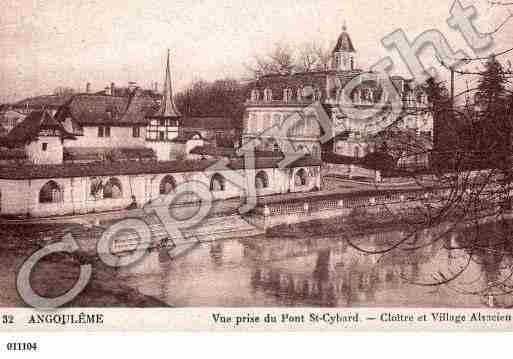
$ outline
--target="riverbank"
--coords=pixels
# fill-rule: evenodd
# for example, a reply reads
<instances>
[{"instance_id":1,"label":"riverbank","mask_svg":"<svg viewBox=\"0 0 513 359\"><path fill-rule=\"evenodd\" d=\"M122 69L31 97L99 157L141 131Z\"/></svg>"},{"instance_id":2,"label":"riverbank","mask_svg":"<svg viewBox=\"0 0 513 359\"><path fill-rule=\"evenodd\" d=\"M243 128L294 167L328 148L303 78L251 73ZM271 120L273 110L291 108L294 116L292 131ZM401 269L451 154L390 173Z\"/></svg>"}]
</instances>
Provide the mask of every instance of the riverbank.
<instances>
[{"instance_id":1,"label":"riverbank","mask_svg":"<svg viewBox=\"0 0 513 359\"><path fill-rule=\"evenodd\" d=\"M67 292L75 283L78 278L81 264L91 264L93 269L91 279L80 295L64 307L169 307L164 302L149 296L144 295L138 291L121 283L116 274L116 269L106 266L96 257L81 251L72 254L62 253L53 254L43 258L38 264L32 273L31 282L35 291L39 294L46 297L54 297ZM4 274L0 280L0 307L20 307L27 306L18 294L16 287L16 276L20 267L31 255L42 247L45 240L49 240L49 235L63 231L69 227L78 230L77 225L53 224L46 225L30 225L2 226L0 245L1 260L0 269ZM90 234L91 230L84 229L84 233Z\"/></svg>"},{"instance_id":2,"label":"riverbank","mask_svg":"<svg viewBox=\"0 0 513 359\"><path fill-rule=\"evenodd\" d=\"M351 237L395 230L407 230L413 228L403 219L396 219L392 217L380 217L373 215L369 215L363 211L356 211L346 218L341 216L323 219L316 219L308 221L285 225L279 225L268 230L267 235L273 237L305 238L312 237L331 237L336 236ZM413 227L416 231L424 227L424 226L421 225Z\"/></svg>"}]
</instances>

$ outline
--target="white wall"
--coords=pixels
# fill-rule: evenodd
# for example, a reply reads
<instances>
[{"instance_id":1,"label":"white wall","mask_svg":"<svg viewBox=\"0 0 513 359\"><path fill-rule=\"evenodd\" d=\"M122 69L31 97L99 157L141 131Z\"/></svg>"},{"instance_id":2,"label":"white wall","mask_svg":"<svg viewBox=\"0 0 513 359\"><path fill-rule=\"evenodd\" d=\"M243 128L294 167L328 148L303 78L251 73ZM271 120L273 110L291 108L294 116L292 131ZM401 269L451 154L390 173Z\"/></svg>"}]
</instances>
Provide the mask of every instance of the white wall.
<instances>
[{"instance_id":1,"label":"white wall","mask_svg":"<svg viewBox=\"0 0 513 359\"><path fill-rule=\"evenodd\" d=\"M83 136L76 136L76 140L69 140L65 141L65 147L109 147L113 148L120 147L145 147L146 127L142 126L140 127L140 136L137 138L133 137L132 127L110 127L110 137L98 137L98 126L87 126L83 128Z\"/></svg>"},{"instance_id":2,"label":"white wall","mask_svg":"<svg viewBox=\"0 0 513 359\"><path fill-rule=\"evenodd\" d=\"M38 140L34 141L29 144L25 146L26 153L28 158L32 163L37 164L61 164L63 161L63 145L60 137L55 136L49 137L44 136L40 136ZM43 145L45 142L47 147L45 152L43 150Z\"/></svg>"},{"instance_id":3,"label":"white wall","mask_svg":"<svg viewBox=\"0 0 513 359\"><path fill-rule=\"evenodd\" d=\"M145 144L146 147L153 149L157 157L157 161L166 161L175 160L177 153L183 152L182 145L178 143L171 142L165 141L147 141Z\"/></svg>"},{"instance_id":4,"label":"white wall","mask_svg":"<svg viewBox=\"0 0 513 359\"><path fill-rule=\"evenodd\" d=\"M62 203L39 203L39 195L41 188L51 179L23 180L0 180L1 204L1 215L15 215L35 217L44 217L60 215L69 215L123 209L132 203L132 195L136 197L139 207L160 197L159 190L161 181L167 174L146 174L131 176L115 176L122 184L122 197L117 199L95 199L90 193L92 179L88 177L52 179L63 189ZM320 185L320 172L317 166L304 169L318 177L310 177L306 186L295 186L290 169L264 169L269 179L269 188L259 191L258 195L279 194L290 192L308 191ZM210 180L215 173L219 173L225 177L225 190L212 192L213 200L220 200L240 197L242 190L240 186L229 181L230 175L234 173L242 176L243 170L233 171L210 171L186 173L171 173L177 185L186 181L199 181L209 188ZM103 184L108 181L110 177L101 177ZM254 170L249 170L249 176L254 176Z\"/></svg>"}]
</instances>

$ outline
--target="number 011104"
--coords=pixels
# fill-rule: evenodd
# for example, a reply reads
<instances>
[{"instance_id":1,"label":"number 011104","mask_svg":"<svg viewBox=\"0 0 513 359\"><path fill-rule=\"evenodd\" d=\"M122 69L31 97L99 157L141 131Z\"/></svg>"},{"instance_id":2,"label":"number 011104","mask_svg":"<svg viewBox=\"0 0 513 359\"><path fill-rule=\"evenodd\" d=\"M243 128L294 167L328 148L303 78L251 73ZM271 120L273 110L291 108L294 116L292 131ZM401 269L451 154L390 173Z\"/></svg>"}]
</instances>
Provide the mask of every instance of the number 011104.
<instances>
[{"instance_id":1,"label":"number 011104","mask_svg":"<svg viewBox=\"0 0 513 359\"><path fill-rule=\"evenodd\" d=\"M37 343L12 342L6 344L7 351L37 351L38 348Z\"/></svg>"}]
</instances>

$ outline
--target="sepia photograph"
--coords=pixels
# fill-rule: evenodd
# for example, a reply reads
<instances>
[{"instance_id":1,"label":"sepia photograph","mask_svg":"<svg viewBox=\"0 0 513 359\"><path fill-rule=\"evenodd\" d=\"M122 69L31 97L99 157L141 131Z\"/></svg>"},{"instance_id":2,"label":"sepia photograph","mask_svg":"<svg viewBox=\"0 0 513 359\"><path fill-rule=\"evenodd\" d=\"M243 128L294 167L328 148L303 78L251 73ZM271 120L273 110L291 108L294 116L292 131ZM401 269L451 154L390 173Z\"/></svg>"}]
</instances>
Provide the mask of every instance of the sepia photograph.
<instances>
[{"instance_id":1,"label":"sepia photograph","mask_svg":"<svg viewBox=\"0 0 513 359\"><path fill-rule=\"evenodd\" d=\"M176 309L207 309L203 326L239 326L278 322L293 326L303 323L361 323L422 322L512 326L513 275L513 4L505 1L475 0L386 0L181 1L4 0L0 17L0 317L3 326L65 323L102 325L108 309L120 309L127 315L151 308L171 317ZM52 309L52 316L22 315L8 310L41 313ZM221 308L244 309L236 314L223 312ZM381 309L365 316L359 309Z\"/></svg>"}]
</instances>

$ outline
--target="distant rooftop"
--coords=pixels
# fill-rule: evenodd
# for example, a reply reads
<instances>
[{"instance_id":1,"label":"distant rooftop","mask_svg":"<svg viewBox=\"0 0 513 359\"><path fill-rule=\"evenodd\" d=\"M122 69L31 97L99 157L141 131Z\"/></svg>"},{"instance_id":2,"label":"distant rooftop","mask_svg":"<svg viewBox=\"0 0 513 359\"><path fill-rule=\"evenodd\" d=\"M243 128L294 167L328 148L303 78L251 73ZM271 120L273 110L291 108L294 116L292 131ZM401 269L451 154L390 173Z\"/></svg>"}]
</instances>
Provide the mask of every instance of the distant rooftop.
<instances>
[{"instance_id":1,"label":"distant rooftop","mask_svg":"<svg viewBox=\"0 0 513 359\"><path fill-rule=\"evenodd\" d=\"M4 137L0 139L1 144L8 147L14 147L21 146L38 138L40 131L45 130L53 130L57 131L59 136L63 138L72 139L76 138L72 134L68 133L60 123L54 119L50 113L46 110L37 110L31 112L28 116L19 123Z\"/></svg>"}]
</instances>

